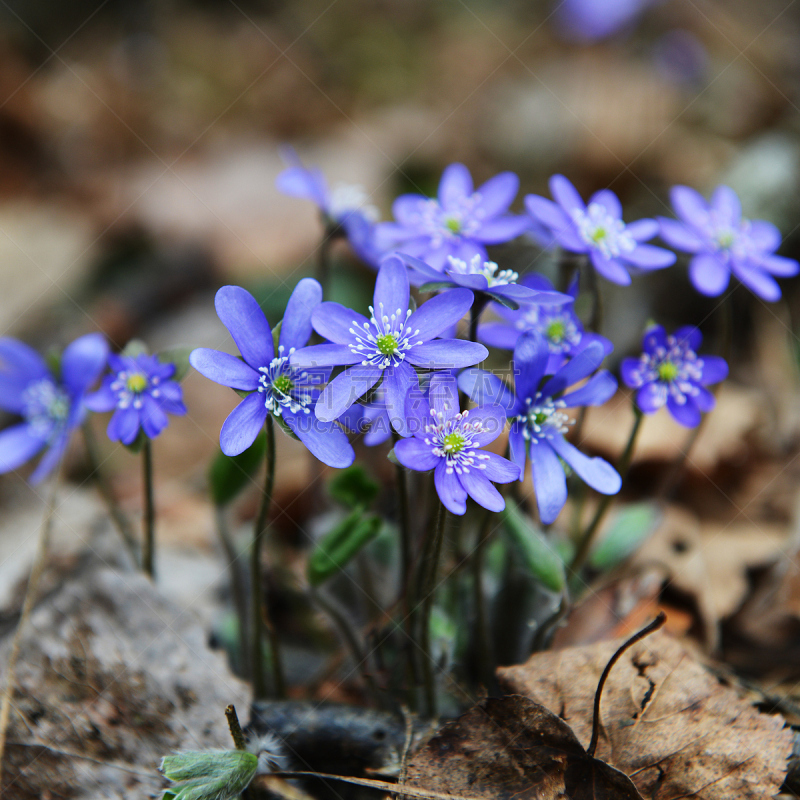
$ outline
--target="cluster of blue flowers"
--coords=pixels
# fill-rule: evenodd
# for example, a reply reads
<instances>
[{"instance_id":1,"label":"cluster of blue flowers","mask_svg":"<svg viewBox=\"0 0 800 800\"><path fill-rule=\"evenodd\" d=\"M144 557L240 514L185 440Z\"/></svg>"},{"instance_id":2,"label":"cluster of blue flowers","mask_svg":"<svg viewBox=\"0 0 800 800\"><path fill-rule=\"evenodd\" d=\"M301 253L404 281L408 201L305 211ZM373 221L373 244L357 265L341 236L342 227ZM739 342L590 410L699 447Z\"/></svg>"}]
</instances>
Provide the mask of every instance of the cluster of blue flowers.
<instances>
[{"instance_id":1,"label":"cluster of blue flowers","mask_svg":"<svg viewBox=\"0 0 800 800\"><path fill-rule=\"evenodd\" d=\"M602 494L619 492L621 478L605 460L588 457L566 439L575 409L603 404L617 391L617 380L600 365L613 348L609 340L585 327L573 309L578 295L578 276L563 294L541 275L520 275L491 261L486 248L527 234L579 256L605 279L626 286L636 274L668 267L677 261L674 251L648 243L657 236L676 249L691 254L689 273L692 284L705 295L720 295L732 275L761 298L772 301L781 296L774 277L798 274L799 262L776 255L782 235L771 223L743 219L738 198L729 187L718 187L708 204L695 190L676 186L670 195L678 219L643 219L625 223L619 199L609 189L596 192L586 204L564 175L549 180L553 200L533 194L524 198L526 214L510 213L520 185L514 173L500 173L476 190L467 167L454 163L445 170L435 199L409 193L393 202L394 221L380 222L365 193L356 187L330 188L319 170L306 168L287 150L288 167L277 180L286 194L311 200L320 208L327 231L347 236L359 256L377 269L372 306L357 311L323 299L322 286L311 277L299 281L291 297L276 337L255 298L239 286L225 286L216 293L216 311L238 347L241 357L205 348L192 351L189 362L203 375L244 395L223 424L219 441L224 454L235 456L251 446L270 415L324 463L342 469L356 458L347 432L365 431L364 444L376 445L394 435L396 459L411 470L433 470L437 492L450 512L464 514L467 495L489 510L502 510L504 500L492 484L523 480L528 462L542 522L554 521L567 498L565 466ZM87 410L112 413L107 435L126 445L157 436L167 425L167 414L186 414L174 365L144 353L111 355L102 336L90 333L66 348L57 375L26 344L0 338L0 407L23 418L0 434L0 471L14 470L42 450L46 452L32 478L37 481L53 469ZM665 405L680 424L692 427L715 403L707 387L727 377L725 360L696 353L702 339L697 328L682 328L670 335L657 325L646 330L641 357L624 359L620 372L642 413L653 413ZM514 387L476 366L489 355L485 345L513 352ZM508 459L484 450L508 428ZM470 312L472 339L457 338L457 325ZM432 296L417 307L411 295L412 285ZM485 308L495 311L497 319L476 325ZM107 364L111 369L96 392L89 392ZM461 409L459 390L478 406ZM324 342L308 345L314 331Z\"/></svg>"}]
</instances>

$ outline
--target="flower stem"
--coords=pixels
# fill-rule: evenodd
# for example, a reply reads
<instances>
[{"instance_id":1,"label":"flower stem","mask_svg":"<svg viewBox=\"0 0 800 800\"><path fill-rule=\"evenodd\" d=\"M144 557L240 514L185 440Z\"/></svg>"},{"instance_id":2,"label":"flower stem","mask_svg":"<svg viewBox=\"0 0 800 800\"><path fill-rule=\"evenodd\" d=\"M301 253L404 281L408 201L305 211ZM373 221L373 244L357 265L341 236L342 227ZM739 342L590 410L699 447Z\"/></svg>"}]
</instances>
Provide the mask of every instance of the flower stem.
<instances>
[{"instance_id":1,"label":"flower stem","mask_svg":"<svg viewBox=\"0 0 800 800\"><path fill-rule=\"evenodd\" d=\"M423 560L423 579L420 594L422 609L420 621L420 643L426 712L430 718L436 718L437 711L434 666L430 638L430 621L436 590L436 585L443 542L447 511L440 501L437 516L437 521L433 537L429 537L428 557Z\"/></svg>"},{"instance_id":2,"label":"flower stem","mask_svg":"<svg viewBox=\"0 0 800 800\"><path fill-rule=\"evenodd\" d=\"M145 438L142 450L143 464L144 512L144 534L142 552L142 567L146 574L152 579L154 578L155 519L154 489L153 482L152 445L149 438Z\"/></svg>"},{"instance_id":3,"label":"flower stem","mask_svg":"<svg viewBox=\"0 0 800 800\"><path fill-rule=\"evenodd\" d=\"M491 511L486 510L477 537L476 545L471 558L471 566L473 589L475 620L475 636L478 677L488 692L492 692L495 688L495 682L493 666L494 661L490 636L483 584L483 568L485 547L493 531L489 529L493 515Z\"/></svg>"},{"instance_id":4,"label":"flower stem","mask_svg":"<svg viewBox=\"0 0 800 800\"><path fill-rule=\"evenodd\" d=\"M331 252L334 241L343 235L342 229L337 225L326 224L326 228L319 246L318 254L317 273L317 277L319 282L322 287L324 296L327 297L331 289Z\"/></svg>"},{"instance_id":5,"label":"flower stem","mask_svg":"<svg viewBox=\"0 0 800 800\"><path fill-rule=\"evenodd\" d=\"M594 268L586 256L584 260L585 272L587 276L587 284L593 300L592 311L588 325L589 329L596 333L600 333L603 321L603 308L602 299L598 277Z\"/></svg>"},{"instance_id":6,"label":"flower stem","mask_svg":"<svg viewBox=\"0 0 800 800\"><path fill-rule=\"evenodd\" d=\"M57 489L61 465L61 461L54 472L44 518L40 528L38 544L27 586L19 619L13 639L5 672L6 680L0 708L0 786L2 786L3 759L15 685L15 669L20 653L23 633L35 603L39 582L45 567L56 505Z\"/></svg>"},{"instance_id":7,"label":"flower stem","mask_svg":"<svg viewBox=\"0 0 800 800\"><path fill-rule=\"evenodd\" d=\"M121 537L135 565L140 566L140 549L130 521L122 510L115 497L112 489L101 467L96 439L88 419L82 425L86 454L91 477L94 481L101 496L106 505L111 518Z\"/></svg>"},{"instance_id":8,"label":"flower stem","mask_svg":"<svg viewBox=\"0 0 800 800\"><path fill-rule=\"evenodd\" d=\"M597 531L608 509L613 501L614 495L604 495L592 519L582 535L578 548L569 567L570 573L577 574L582 568L587 558ZM636 440L644 417L643 413L634 404L634 422L624 451L618 463L617 470L623 481L627 477L635 447Z\"/></svg>"},{"instance_id":9,"label":"flower stem","mask_svg":"<svg viewBox=\"0 0 800 800\"><path fill-rule=\"evenodd\" d=\"M471 309L468 339L473 342L477 342L477 330L479 318L488 301L487 297L483 295L477 295Z\"/></svg>"},{"instance_id":10,"label":"flower stem","mask_svg":"<svg viewBox=\"0 0 800 800\"><path fill-rule=\"evenodd\" d=\"M253 541L251 549L251 674L253 685L254 699L262 699L267 696L266 679L264 671L263 648L263 631L266 620L273 669L274 693L279 699L285 695L285 687L279 641L264 604L261 574L261 554L268 527L268 519L274 486L275 470L275 449L274 426L272 415L268 414L266 420L266 473L263 493L255 524Z\"/></svg>"}]
</instances>

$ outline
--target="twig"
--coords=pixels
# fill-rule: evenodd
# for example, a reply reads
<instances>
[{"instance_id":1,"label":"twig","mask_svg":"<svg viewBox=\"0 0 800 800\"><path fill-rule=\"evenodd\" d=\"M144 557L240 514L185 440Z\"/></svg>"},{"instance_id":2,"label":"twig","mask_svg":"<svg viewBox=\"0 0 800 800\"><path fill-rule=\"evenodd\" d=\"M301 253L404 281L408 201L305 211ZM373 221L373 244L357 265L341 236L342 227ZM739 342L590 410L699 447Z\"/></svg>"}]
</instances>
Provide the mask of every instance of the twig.
<instances>
[{"instance_id":1,"label":"twig","mask_svg":"<svg viewBox=\"0 0 800 800\"><path fill-rule=\"evenodd\" d=\"M225 714L233 741L237 750L247 750L247 742L239 722L237 713L233 704L229 704L225 710Z\"/></svg>"},{"instance_id":2,"label":"twig","mask_svg":"<svg viewBox=\"0 0 800 800\"><path fill-rule=\"evenodd\" d=\"M142 567L145 573L152 579L154 578L155 521L155 512L152 457L152 447L150 439L146 437L142 449L143 464L144 504L144 534L142 552Z\"/></svg>"}]
</instances>

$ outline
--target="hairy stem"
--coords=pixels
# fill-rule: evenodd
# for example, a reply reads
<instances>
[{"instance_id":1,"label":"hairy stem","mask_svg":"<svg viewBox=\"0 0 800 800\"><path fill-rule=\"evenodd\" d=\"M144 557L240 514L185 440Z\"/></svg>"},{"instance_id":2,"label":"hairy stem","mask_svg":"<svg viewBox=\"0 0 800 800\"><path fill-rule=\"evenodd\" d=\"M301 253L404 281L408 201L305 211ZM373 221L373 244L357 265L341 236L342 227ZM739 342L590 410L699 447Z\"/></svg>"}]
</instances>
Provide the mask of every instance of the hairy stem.
<instances>
[{"instance_id":1,"label":"hairy stem","mask_svg":"<svg viewBox=\"0 0 800 800\"><path fill-rule=\"evenodd\" d=\"M152 457L152 443L146 436L142 450L143 466L144 512L144 532L142 552L142 568L150 578L154 578L155 521L155 512Z\"/></svg>"},{"instance_id":2,"label":"hairy stem","mask_svg":"<svg viewBox=\"0 0 800 800\"><path fill-rule=\"evenodd\" d=\"M607 511L614 499L614 495L604 495L592 519L582 535L578 548L569 567L569 571L574 574L578 573L583 566L593 543L594 537ZM634 422L624 451L618 463L617 470L623 482L627 476L634 451L635 445L644 415L634 404Z\"/></svg>"},{"instance_id":3,"label":"hairy stem","mask_svg":"<svg viewBox=\"0 0 800 800\"><path fill-rule=\"evenodd\" d=\"M486 510L481 526L477 534L477 539L475 549L470 560L471 564L475 618L475 637L478 673L479 679L488 691L492 692L495 688L495 682L493 664L494 660L486 606L486 600L483 587L483 571L485 547L491 535L490 525L493 517L492 511Z\"/></svg>"}]
</instances>

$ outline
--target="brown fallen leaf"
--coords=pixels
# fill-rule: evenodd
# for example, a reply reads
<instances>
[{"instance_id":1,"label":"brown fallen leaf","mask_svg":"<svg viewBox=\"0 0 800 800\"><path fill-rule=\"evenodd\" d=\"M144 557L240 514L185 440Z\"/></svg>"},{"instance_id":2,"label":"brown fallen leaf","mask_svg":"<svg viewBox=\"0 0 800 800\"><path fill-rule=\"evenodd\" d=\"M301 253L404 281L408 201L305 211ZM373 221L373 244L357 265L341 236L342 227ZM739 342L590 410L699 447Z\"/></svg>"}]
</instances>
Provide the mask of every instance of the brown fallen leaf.
<instances>
[{"instance_id":1,"label":"brown fallen leaf","mask_svg":"<svg viewBox=\"0 0 800 800\"><path fill-rule=\"evenodd\" d=\"M698 800L761 799L777 793L786 771L786 760L792 750L792 734L780 717L762 714L711 675L681 644L665 633L658 633L625 652L610 676L602 698L602 726L597 756L629 776L645 800L666 800L688 797ZM526 664L498 670L501 685L509 692L523 694L560 716L584 744L590 741L594 686L619 641L610 641L594 645L536 654Z\"/></svg>"},{"instance_id":2,"label":"brown fallen leaf","mask_svg":"<svg viewBox=\"0 0 800 800\"><path fill-rule=\"evenodd\" d=\"M521 695L486 699L456 720L446 725L413 757L408 766L408 785L449 794L497 800L554 800L561 798L572 800L641 800L641 796L627 776L600 760L589 755L565 722L542 706Z\"/></svg>"}]
</instances>

